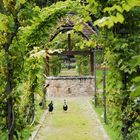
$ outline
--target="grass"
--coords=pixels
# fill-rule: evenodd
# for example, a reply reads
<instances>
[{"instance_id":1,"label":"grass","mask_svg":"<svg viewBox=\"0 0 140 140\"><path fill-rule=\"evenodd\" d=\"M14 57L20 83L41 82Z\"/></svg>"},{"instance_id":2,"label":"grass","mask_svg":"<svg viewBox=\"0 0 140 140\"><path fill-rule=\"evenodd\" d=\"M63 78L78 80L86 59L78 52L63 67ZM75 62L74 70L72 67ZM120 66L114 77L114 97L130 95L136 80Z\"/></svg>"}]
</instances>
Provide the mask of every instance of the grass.
<instances>
[{"instance_id":1,"label":"grass","mask_svg":"<svg viewBox=\"0 0 140 140\"><path fill-rule=\"evenodd\" d=\"M111 120L108 119L107 122L107 124L104 124L104 121L102 117L103 111L103 107L100 106L94 107L93 103L92 105L95 111L100 119L100 120L103 125L103 126L108 134L111 140L118 140L119 133L117 129L116 131L115 127L114 129L111 123Z\"/></svg>"},{"instance_id":2,"label":"grass","mask_svg":"<svg viewBox=\"0 0 140 140\"><path fill-rule=\"evenodd\" d=\"M69 108L68 112L63 112L62 107L62 105L59 101L56 106L53 114L48 114L47 118L46 123L42 128L39 133L39 139L44 140L83 140L97 140L97 139L103 140L103 137L97 129L99 127L94 128L92 124L93 123L91 119L88 118L83 108L80 107L82 106L75 101L69 101ZM95 136L95 132L99 132L98 137L98 138Z\"/></svg>"},{"instance_id":3,"label":"grass","mask_svg":"<svg viewBox=\"0 0 140 140\"><path fill-rule=\"evenodd\" d=\"M78 76L78 71L77 73L76 69L62 69L59 75L60 76Z\"/></svg>"},{"instance_id":4,"label":"grass","mask_svg":"<svg viewBox=\"0 0 140 140\"><path fill-rule=\"evenodd\" d=\"M94 105L92 105L94 109L98 115L98 117L99 117L101 122L103 122L101 123L105 125L103 125L111 140L117 140L118 138L119 132L114 128L113 127L111 123L111 120L107 120L107 124L104 124L104 121L102 117L101 117L103 114L103 110L104 112L103 107L104 106L97 106L95 109ZM96 80L97 85L97 89L102 89L103 88L102 79L103 74L103 70L97 70L96 72L97 80L96 78L97 82ZM106 71L106 78L109 73L109 71ZM101 104L102 100L102 98L100 102Z\"/></svg>"},{"instance_id":5,"label":"grass","mask_svg":"<svg viewBox=\"0 0 140 140\"><path fill-rule=\"evenodd\" d=\"M97 89L102 89L103 88L102 81L103 70L96 70L96 81Z\"/></svg>"},{"instance_id":6,"label":"grass","mask_svg":"<svg viewBox=\"0 0 140 140\"><path fill-rule=\"evenodd\" d=\"M92 138L88 131L86 130L90 130L90 124L88 122L87 118L83 116L81 118L81 112L79 112L79 106L78 106L75 104L68 104L72 107L70 108L74 108L73 112L65 113L65 114L61 112L61 105L59 103L58 109L60 112L60 113L57 111L53 117L52 123L53 127L52 130L50 127L50 130L47 135L47 139L50 140L66 140L64 139L71 140L75 140L73 139L82 140L91 140ZM87 136L88 133L88 138ZM78 112L80 113L77 113Z\"/></svg>"}]
</instances>

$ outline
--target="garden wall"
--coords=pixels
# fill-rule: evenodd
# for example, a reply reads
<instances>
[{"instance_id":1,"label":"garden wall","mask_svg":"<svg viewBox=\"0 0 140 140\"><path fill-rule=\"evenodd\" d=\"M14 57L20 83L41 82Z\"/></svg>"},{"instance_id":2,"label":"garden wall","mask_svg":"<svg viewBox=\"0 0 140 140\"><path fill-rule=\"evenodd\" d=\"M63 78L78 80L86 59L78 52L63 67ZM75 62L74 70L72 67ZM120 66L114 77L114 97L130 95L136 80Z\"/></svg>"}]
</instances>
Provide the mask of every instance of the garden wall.
<instances>
[{"instance_id":1,"label":"garden wall","mask_svg":"<svg viewBox=\"0 0 140 140\"><path fill-rule=\"evenodd\" d=\"M48 97L64 97L79 96L83 96L94 95L94 77L92 76L83 76L81 77L47 77L47 82L45 83L49 84L49 87L47 87L47 91Z\"/></svg>"}]
</instances>

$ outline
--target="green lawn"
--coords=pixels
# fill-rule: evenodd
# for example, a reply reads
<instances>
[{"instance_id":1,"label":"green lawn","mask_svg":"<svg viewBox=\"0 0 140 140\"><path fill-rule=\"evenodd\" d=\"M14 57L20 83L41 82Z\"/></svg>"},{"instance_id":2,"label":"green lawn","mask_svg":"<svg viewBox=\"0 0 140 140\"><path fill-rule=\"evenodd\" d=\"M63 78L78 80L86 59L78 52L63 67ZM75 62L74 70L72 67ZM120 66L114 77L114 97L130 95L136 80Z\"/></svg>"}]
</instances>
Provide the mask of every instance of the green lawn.
<instances>
[{"instance_id":1,"label":"green lawn","mask_svg":"<svg viewBox=\"0 0 140 140\"><path fill-rule=\"evenodd\" d=\"M92 105L97 114L100 119L100 121L103 122L101 123L105 125L103 125L111 140L118 140L118 136L119 134L118 130L117 130L112 126L111 121L112 120L107 119L107 124L104 124L104 120L102 116L103 114L103 107L97 106L95 109L94 105Z\"/></svg>"},{"instance_id":2,"label":"green lawn","mask_svg":"<svg viewBox=\"0 0 140 140\"><path fill-rule=\"evenodd\" d=\"M59 75L60 76L78 76L78 71L77 73L76 69L62 69Z\"/></svg>"},{"instance_id":3,"label":"green lawn","mask_svg":"<svg viewBox=\"0 0 140 140\"><path fill-rule=\"evenodd\" d=\"M48 139L53 140L65 140L63 139L71 140L75 139L84 140L88 140L92 139L92 135L90 135L89 131L88 133L88 129L90 132L90 127L91 127L86 117L82 115L82 118L81 116L82 112L79 111L79 106L76 105L78 104L71 104L71 107L76 109L72 111L74 112L71 112L63 114L58 112L54 115L53 120L53 125L55 128L57 130L57 127L59 131L56 131L55 130L55 135L53 135L53 130L51 135L51 133L50 133L47 135ZM59 106L59 110L61 110L60 107L62 106ZM88 134L88 139L87 137ZM59 129L60 128L62 129Z\"/></svg>"},{"instance_id":4,"label":"green lawn","mask_svg":"<svg viewBox=\"0 0 140 140\"><path fill-rule=\"evenodd\" d=\"M99 126L97 126L97 121L93 122L93 121L91 118L90 112L87 113L86 109L83 107L82 109L81 102L79 105L79 102L75 101L69 101L69 108L68 112L63 112L62 107L62 103L57 101L57 103L54 111L52 114L48 114L46 121L43 125L39 132L38 137L36 140L95 140L99 139L100 140L104 140L102 132L101 133L99 129L98 131Z\"/></svg>"}]
</instances>

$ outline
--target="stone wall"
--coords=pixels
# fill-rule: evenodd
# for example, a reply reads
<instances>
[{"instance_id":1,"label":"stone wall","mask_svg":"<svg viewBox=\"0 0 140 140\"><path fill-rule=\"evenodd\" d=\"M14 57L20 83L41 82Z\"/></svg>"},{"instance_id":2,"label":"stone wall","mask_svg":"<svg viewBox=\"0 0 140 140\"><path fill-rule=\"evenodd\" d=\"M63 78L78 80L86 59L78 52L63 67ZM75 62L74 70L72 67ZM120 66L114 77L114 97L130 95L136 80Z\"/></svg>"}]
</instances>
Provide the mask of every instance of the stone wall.
<instances>
[{"instance_id":1,"label":"stone wall","mask_svg":"<svg viewBox=\"0 0 140 140\"><path fill-rule=\"evenodd\" d=\"M47 84L49 84L49 87L47 87L47 91L48 97L61 97L82 96L94 95L94 77L92 76L84 76L82 77L47 77Z\"/></svg>"}]
</instances>

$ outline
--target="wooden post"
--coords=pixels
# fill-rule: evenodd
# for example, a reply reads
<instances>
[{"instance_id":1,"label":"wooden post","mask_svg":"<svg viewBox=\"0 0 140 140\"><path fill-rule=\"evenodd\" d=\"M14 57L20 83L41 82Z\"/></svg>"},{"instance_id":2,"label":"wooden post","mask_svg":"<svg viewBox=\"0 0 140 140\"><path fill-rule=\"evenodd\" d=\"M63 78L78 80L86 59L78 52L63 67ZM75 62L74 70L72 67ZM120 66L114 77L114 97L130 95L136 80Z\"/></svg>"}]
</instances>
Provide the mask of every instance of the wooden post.
<instances>
[{"instance_id":1,"label":"wooden post","mask_svg":"<svg viewBox=\"0 0 140 140\"><path fill-rule=\"evenodd\" d=\"M31 90L31 106L32 120L33 123L35 116L35 94L34 96L35 92L34 94L37 82L37 77L35 77L35 79L32 85Z\"/></svg>"},{"instance_id":2,"label":"wooden post","mask_svg":"<svg viewBox=\"0 0 140 140\"><path fill-rule=\"evenodd\" d=\"M50 71L49 66L49 57L47 55L44 61L45 61L45 75L48 76L49 76Z\"/></svg>"},{"instance_id":3,"label":"wooden post","mask_svg":"<svg viewBox=\"0 0 140 140\"><path fill-rule=\"evenodd\" d=\"M106 106L106 69L104 65L103 72L103 92L104 106L104 123L107 124L107 119Z\"/></svg>"},{"instance_id":4,"label":"wooden post","mask_svg":"<svg viewBox=\"0 0 140 140\"><path fill-rule=\"evenodd\" d=\"M71 44L70 31L67 32L68 36L68 51L71 51ZM70 69L71 68L70 63L70 55L68 55L68 60L69 64L68 65L68 69Z\"/></svg>"},{"instance_id":5,"label":"wooden post","mask_svg":"<svg viewBox=\"0 0 140 140\"><path fill-rule=\"evenodd\" d=\"M94 74L94 50L92 48L90 51L90 75L93 76Z\"/></svg>"},{"instance_id":6,"label":"wooden post","mask_svg":"<svg viewBox=\"0 0 140 140\"><path fill-rule=\"evenodd\" d=\"M11 64L9 63L8 62L7 69L7 78L6 91L5 91L8 97L7 100L7 121L8 135L8 140L13 140L14 138L14 116L13 103L13 99L11 95L10 95L12 91L12 80L13 70L9 69L11 68ZM10 62L10 61L7 57L7 61Z\"/></svg>"},{"instance_id":7,"label":"wooden post","mask_svg":"<svg viewBox=\"0 0 140 140\"><path fill-rule=\"evenodd\" d=\"M96 79L96 51L94 49L94 84L95 82L94 89L94 98L95 104L94 104L96 108L97 104L97 94L96 96L97 92L96 93L97 88L96 86L97 86L96 82L97 84Z\"/></svg>"},{"instance_id":8,"label":"wooden post","mask_svg":"<svg viewBox=\"0 0 140 140\"><path fill-rule=\"evenodd\" d=\"M106 102L106 66L104 53L105 53L103 49L103 55L102 53L103 61L103 93L104 107L104 123L107 124L107 112L106 109L107 111L106 107L107 109Z\"/></svg>"},{"instance_id":9,"label":"wooden post","mask_svg":"<svg viewBox=\"0 0 140 140\"><path fill-rule=\"evenodd\" d=\"M68 36L68 49L70 52L71 48L71 40L70 35L70 31L67 32Z\"/></svg>"},{"instance_id":10,"label":"wooden post","mask_svg":"<svg viewBox=\"0 0 140 140\"><path fill-rule=\"evenodd\" d=\"M126 118L128 119L124 118L124 115L128 115L125 110L127 108L129 99L129 94L127 90L127 76L128 74L124 72L121 73L122 81L122 86L123 84L122 89L122 95L123 99L122 97L122 103L121 110L123 114L124 114L122 117L122 129L121 127L122 135L124 140L128 140L127 139L129 132L129 128L131 125L132 124L127 122L130 122L128 118Z\"/></svg>"},{"instance_id":11,"label":"wooden post","mask_svg":"<svg viewBox=\"0 0 140 140\"><path fill-rule=\"evenodd\" d=\"M47 93L46 88L46 77L45 77L43 81L43 85L45 86L42 86L43 97L42 98L42 108L45 109L46 107L46 91ZM46 58L44 58L45 67L45 71L44 72L45 76L50 76L49 75L50 71L49 66L49 58L47 50L46 51Z\"/></svg>"},{"instance_id":12,"label":"wooden post","mask_svg":"<svg viewBox=\"0 0 140 140\"><path fill-rule=\"evenodd\" d=\"M42 109L45 109L46 107L46 89L45 84L44 84L45 82L47 80L44 80L44 82L42 85L44 85L44 86L42 88L43 95L42 100Z\"/></svg>"}]
</instances>

